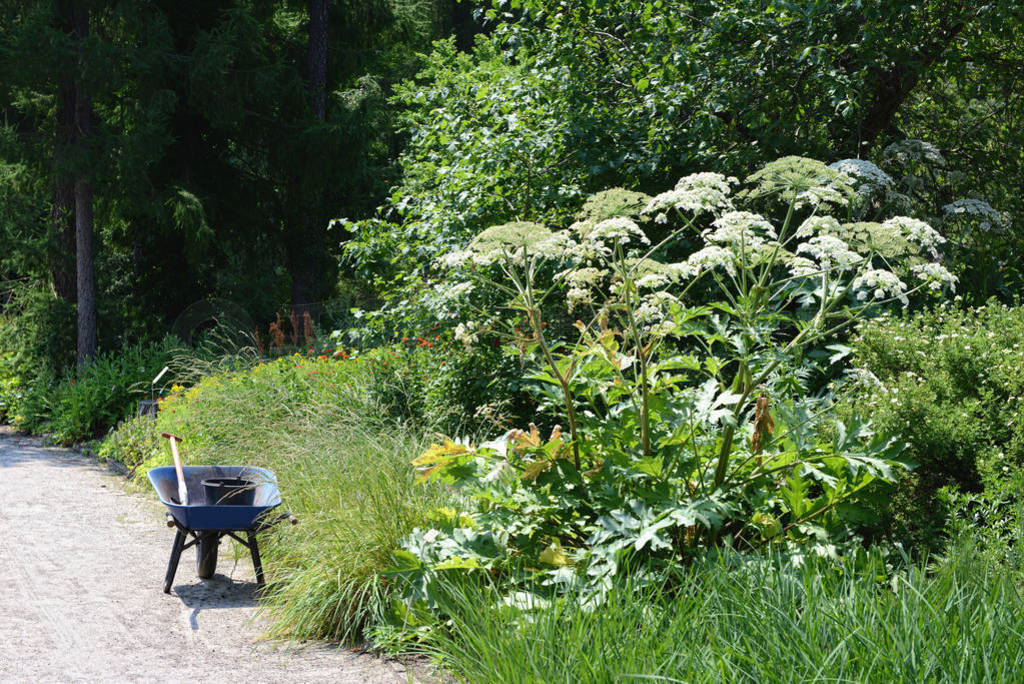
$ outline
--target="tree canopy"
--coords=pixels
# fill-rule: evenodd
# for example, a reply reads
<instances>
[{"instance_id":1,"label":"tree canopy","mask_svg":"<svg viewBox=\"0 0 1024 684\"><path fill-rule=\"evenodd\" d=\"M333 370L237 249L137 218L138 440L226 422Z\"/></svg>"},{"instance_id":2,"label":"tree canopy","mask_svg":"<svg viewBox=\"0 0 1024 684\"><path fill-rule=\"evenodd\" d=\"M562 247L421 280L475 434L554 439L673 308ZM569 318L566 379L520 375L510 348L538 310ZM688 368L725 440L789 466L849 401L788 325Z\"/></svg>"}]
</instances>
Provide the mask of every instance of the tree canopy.
<instances>
[{"instance_id":1,"label":"tree canopy","mask_svg":"<svg viewBox=\"0 0 1024 684\"><path fill-rule=\"evenodd\" d=\"M885 148L908 139L923 139L940 152L945 166L921 171L905 187L936 216L959 198L985 200L1004 216L1007 229L998 240L1004 261L1017 244L1023 170L1020 30L1024 19L1014 3L846 1L840 2L641 2L637 0L497 0L483 4L450 0L130 2L79 0L0 1L0 227L0 279L33 283L68 305L76 305L76 206L88 204L94 222L100 347L160 333L187 305L212 295L234 301L262 322L283 308L316 313L339 294L339 275L360 301L403 300L429 275L432 256L489 226L513 220L559 220L572 216L586 195L611 185L644 192L658 188L697 168L729 173L790 154L826 159L882 159ZM978 296L1008 292L1005 282L980 286ZM76 202L75 181L88 186L93 200Z\"/></svg>"}]
</instances>

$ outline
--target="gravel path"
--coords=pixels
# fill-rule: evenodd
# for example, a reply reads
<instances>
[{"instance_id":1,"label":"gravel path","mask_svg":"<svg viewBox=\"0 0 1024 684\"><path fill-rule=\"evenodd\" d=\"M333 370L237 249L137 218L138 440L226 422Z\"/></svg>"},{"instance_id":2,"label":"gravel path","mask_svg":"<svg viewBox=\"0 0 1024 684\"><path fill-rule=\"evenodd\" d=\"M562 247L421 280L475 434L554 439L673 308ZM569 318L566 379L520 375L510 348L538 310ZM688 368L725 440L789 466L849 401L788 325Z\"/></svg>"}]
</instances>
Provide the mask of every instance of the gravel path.
<instances>
[{"instance_id":1,"label":"gravel path","mask_svg":"<svg viewBox=\"0 0 1024 684\"><path fill-rule=\"evenodd\" d=\"M122 480L100 466L69 451L38 446L38 440L21 438L0 426L0 681L63 681L361 682L408 682L413 680L401 664L322 645L299 648L259 641L262 628L253 596L254 578L247 554L235 562L229 543L222 542L217 576L204 582L196 577L192 549L183 554L171 595L163 594L161 585L174 532L164 525L163 508L154 496L126 493Z\"/></svg>"}]
</instances>

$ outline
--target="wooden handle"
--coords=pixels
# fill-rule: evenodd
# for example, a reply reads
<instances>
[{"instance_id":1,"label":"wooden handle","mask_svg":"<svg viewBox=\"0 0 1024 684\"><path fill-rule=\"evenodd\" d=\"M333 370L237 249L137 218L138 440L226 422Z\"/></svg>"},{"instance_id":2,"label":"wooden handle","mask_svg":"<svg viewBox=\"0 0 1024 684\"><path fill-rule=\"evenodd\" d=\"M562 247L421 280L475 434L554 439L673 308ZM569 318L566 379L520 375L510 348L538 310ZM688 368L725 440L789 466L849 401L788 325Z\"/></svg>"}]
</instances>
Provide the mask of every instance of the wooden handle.
<instances>
[{"instance_id":1,"label":"wooden handle","mask_svg":"<svg viewBox=\"0 0 1024 684\"><path fill-rule=\"evenodd\" d=\"M177 443L183 440L179 437L164 432L162 436L169 440L171 448L173 460L178 482L178 497L181 505L188 505L188 495L182 468L177 448Z\"/></svg>"}]
</instances>

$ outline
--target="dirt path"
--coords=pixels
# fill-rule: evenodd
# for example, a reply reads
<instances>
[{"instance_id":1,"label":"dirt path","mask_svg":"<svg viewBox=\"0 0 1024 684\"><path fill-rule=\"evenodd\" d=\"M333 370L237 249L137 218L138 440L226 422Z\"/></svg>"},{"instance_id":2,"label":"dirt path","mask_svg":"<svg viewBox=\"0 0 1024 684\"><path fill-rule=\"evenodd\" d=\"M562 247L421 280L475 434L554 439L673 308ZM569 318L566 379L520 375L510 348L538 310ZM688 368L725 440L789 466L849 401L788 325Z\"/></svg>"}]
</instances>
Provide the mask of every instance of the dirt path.
<instances>
[{"instance_id":1,"label":"dirt path","mask_svg":"<svg viewBox=\"0 0 1024 684\"><path fill-rule=\"evenodd\" d=\"M205 582L196 578L192 549L183 554L171 595L162 593L162 581L174 532L164 525L163 509L154 497L125 493L121 479L67 450L43 448L0 427L0 681L57 681L372 682L409 682L410 677L401 665L340 649L317 646L299 649L257 641L262 631L253 597L254 579L247 556L236 563L227 542L222 543L217 576Z\"/></svg>"}]
</instances>

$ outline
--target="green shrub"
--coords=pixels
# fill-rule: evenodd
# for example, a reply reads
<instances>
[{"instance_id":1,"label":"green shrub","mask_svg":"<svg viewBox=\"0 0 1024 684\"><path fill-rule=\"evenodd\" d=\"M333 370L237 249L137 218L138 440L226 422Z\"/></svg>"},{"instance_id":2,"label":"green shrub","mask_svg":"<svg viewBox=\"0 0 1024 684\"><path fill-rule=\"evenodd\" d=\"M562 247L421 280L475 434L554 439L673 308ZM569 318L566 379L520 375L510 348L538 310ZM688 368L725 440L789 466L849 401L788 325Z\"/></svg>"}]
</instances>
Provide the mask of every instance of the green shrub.
<instances>
[{"instance_id":1,"label":"green shrub","mask_svg":"<svg viewBox=\"0 0 1024 684\"><path fill-rule=\"evenodd\" d=\"M105 432L135 412L138 400L144 398L149 393L149 382L168 363L180 344L175 338L168 336L158 344L136 345L114 352L101 353L75 377L68 377L57 386L51 409L51 430L56 440L65 443L79 441Z\"/></svg>"},{"instance_id":2,"label":"green shrub","mask_svg":"<svg viewBox=\"0 0 1024 684\"><path fill-rule=\"evenodd\" d=\"M986 306L962 310L947 306L905 317L890 316L866 323L852 341L855 381L846 386L843 402L847 410L868 411L878 428L899 435L909 444L907 456L918 465L902 482L875 534L892 536L915 547L936 548L942 545L953 497L937 495L944 486L954 493L987 494L989 500L1003 498L1007 483L1019 480L1024 469L1024 373L1024 309L991 303Z\"/></svg>"},{"instance_id":3,"label":"green shrub","mask_svg":"<svg viewBox=\"0 0 1024 684\"><path fill-rule=\"evenodd\" d=\"M485 429L506 429L515 423L518 417L527 417L529 400L523 388L524 382L520 365L494 344L467 349L446 335L435 334L424 337L403 337L396 343L371 349L361 356L370 368L371 392L393 418L402 422L408 421L424 429L453 434L473 434Z\"/></svg>"},{"instance_id":4,"label":"green shrub","mask_svg":"<svg viewBox=\"0 0 1024 684\"><path fill-rule=\"evenodd\" d=\"M22 286L14 289L10 300L0 315L0 375L29 377L47 371L58 373L74 365L76 357L75 305L54 296L52 292L31 286Z\"/></svg>"},{"instance_id":5,"label":"green shrub","mask_svg":"<svg viewBox=\"0 0 1024 684\"><path fill-rule=\"evenodd\" d=\"M25 285L13 289L9 301L0 313L0 419L28 431L38 430L49 418L57 377L62 369L71 367L75 361L74 306L56 297L50 292Z\"/></svg>"},{"instance_id":6,"label":"green shrub","mask_svg":"<svg viewBox=\"0 0 1024 684\"><path fill-rule=\"evenodd\" d=\"M102 441L97 454L102 461L117 461L132 471L145 462L161 456L164 448L163 441L157 432L154 417L148 415L126 419Z\"/></svg>"},{"instance_id":7,"label":"green shrub","mask_svg":"<svg viewBox=\"0 0 1024 684\"><path fill-rule=\"evenodd\" d=\"M20 386L20 379L14 375L8 376L4 375L0 377L0 422L9 422L12 414L13 405L17 400L17 393Z\"/></svg>"},{"instance_id":8,"label":"green shrub","mask_svg":"<svg viewBox=\"0 0 1024 684\"><path fill-rule=\"evenodd\" d=\"M58 381L53 371L46 369L33 376L25 378L16 375L8 378L3 389L3 400L6 408L5 419L20 430L37 433L44 429L52 414L54 399L58 391Z\"/></svg>"}]
</instances>

